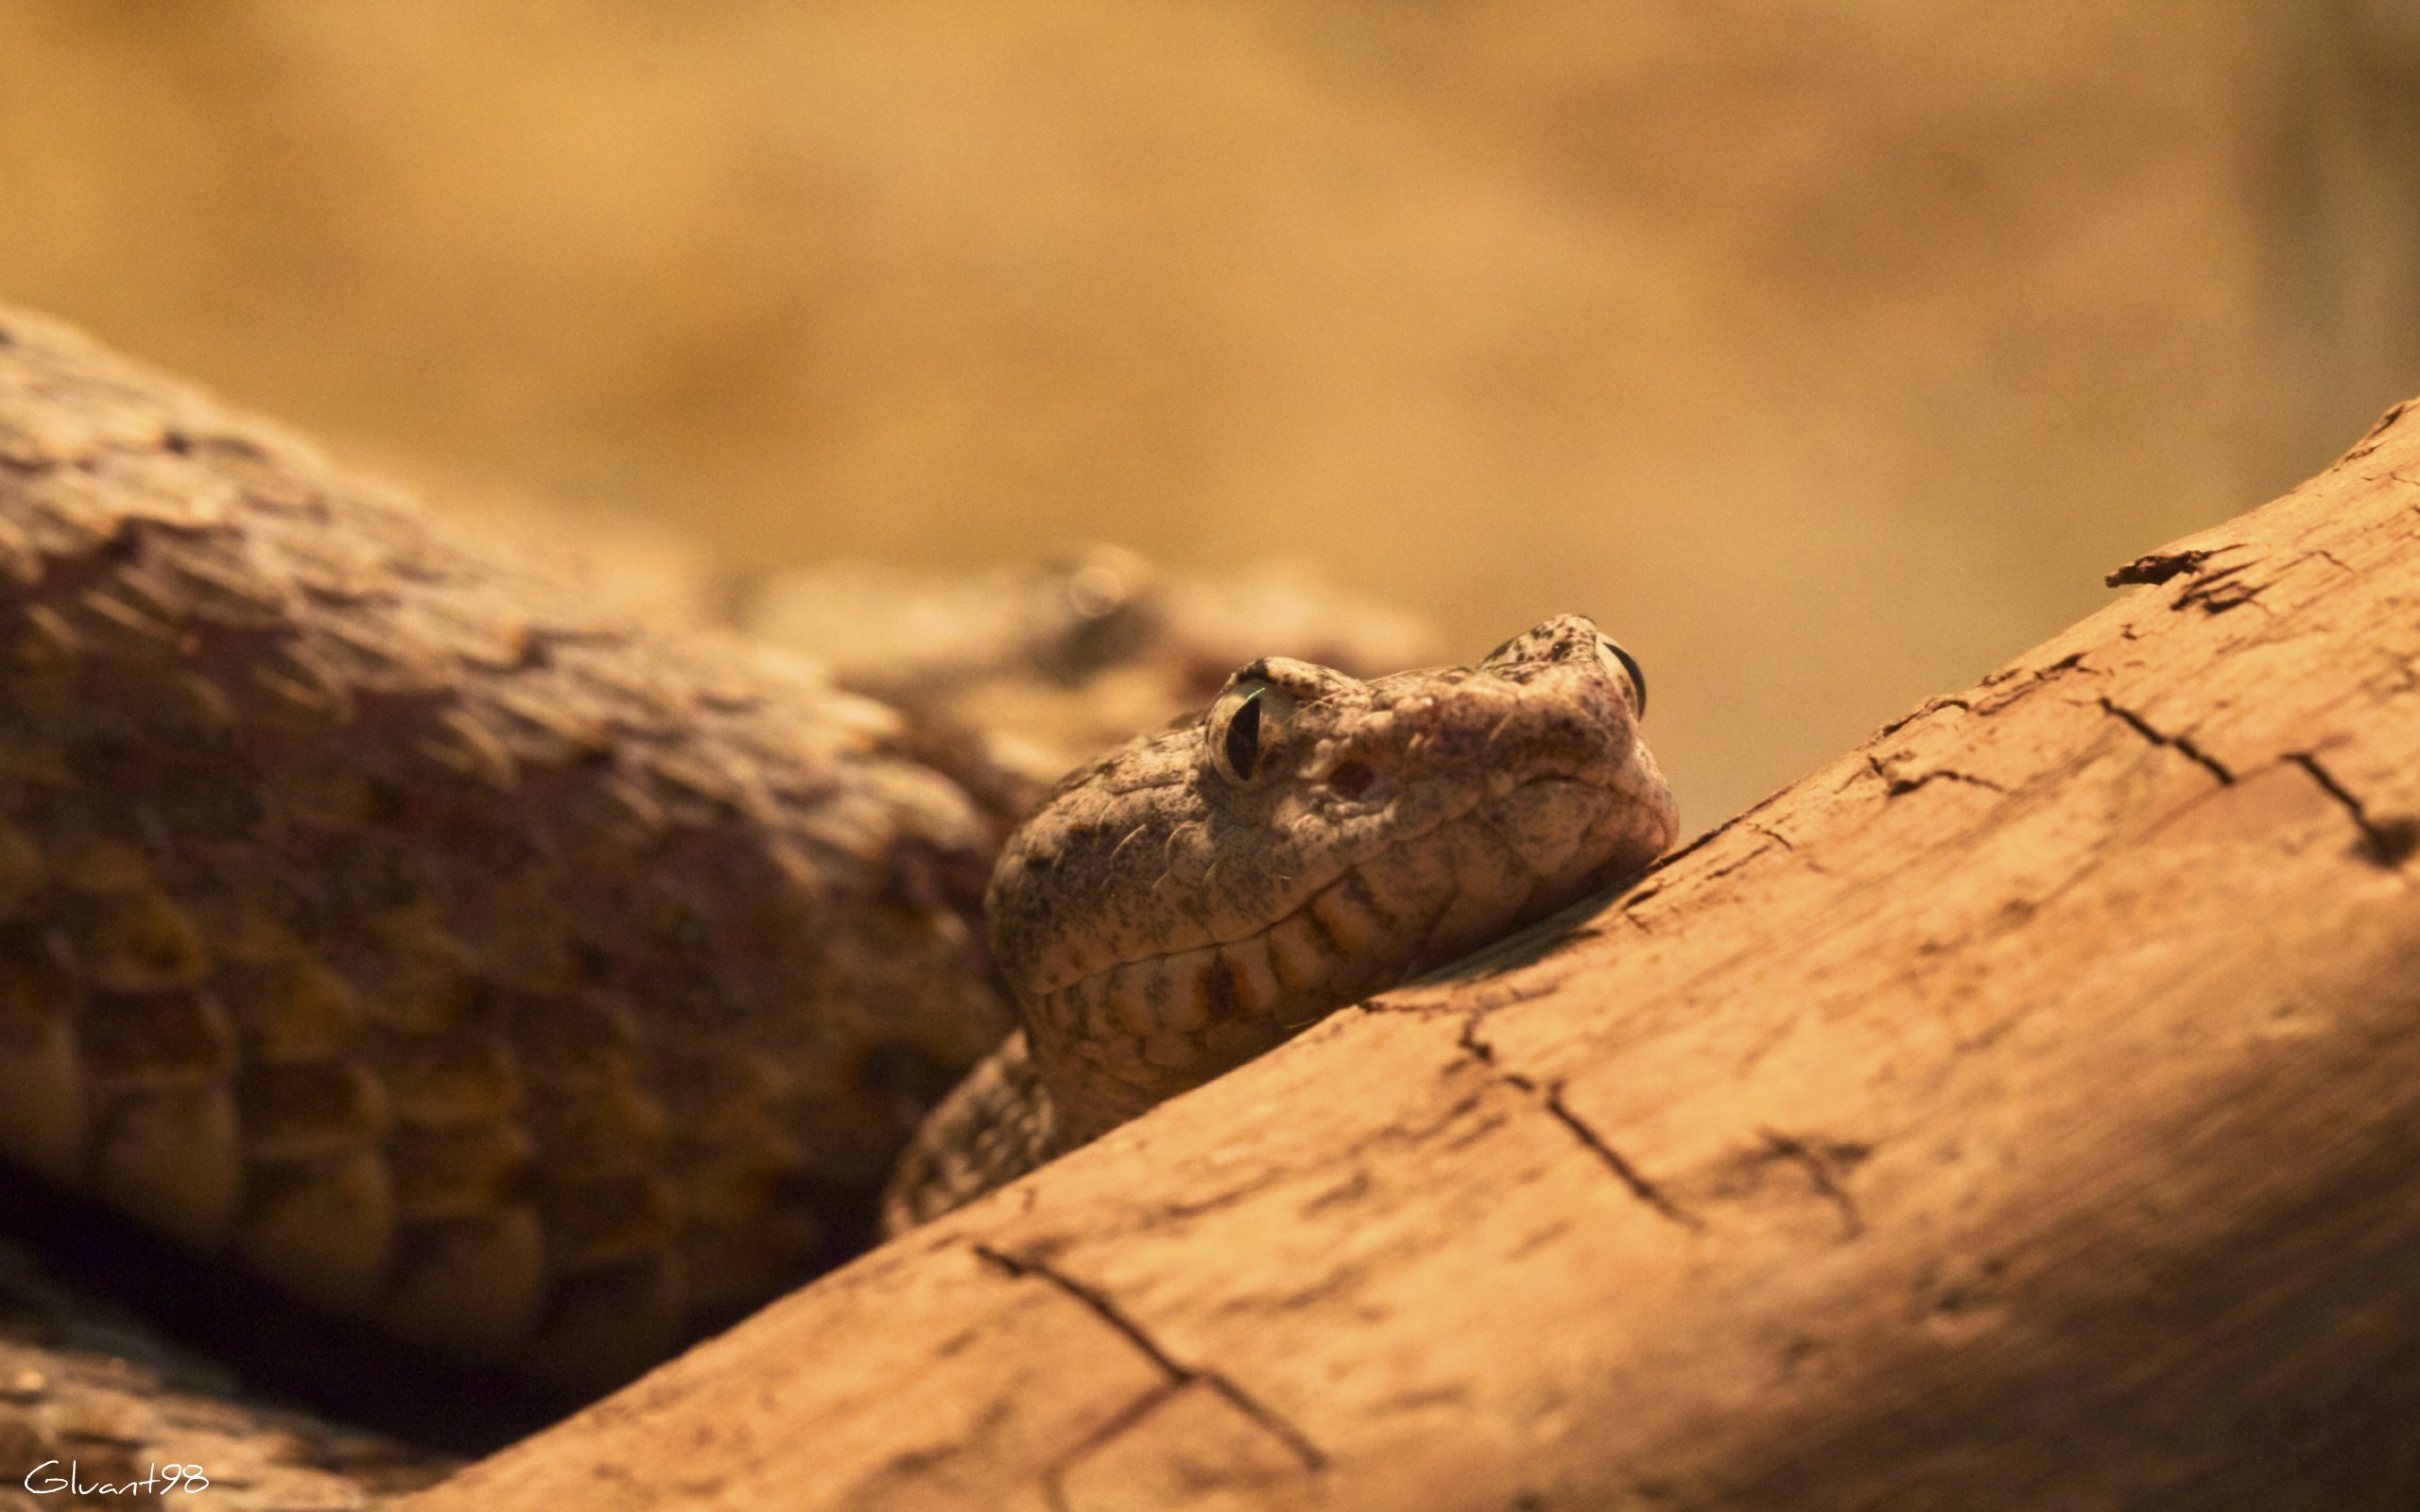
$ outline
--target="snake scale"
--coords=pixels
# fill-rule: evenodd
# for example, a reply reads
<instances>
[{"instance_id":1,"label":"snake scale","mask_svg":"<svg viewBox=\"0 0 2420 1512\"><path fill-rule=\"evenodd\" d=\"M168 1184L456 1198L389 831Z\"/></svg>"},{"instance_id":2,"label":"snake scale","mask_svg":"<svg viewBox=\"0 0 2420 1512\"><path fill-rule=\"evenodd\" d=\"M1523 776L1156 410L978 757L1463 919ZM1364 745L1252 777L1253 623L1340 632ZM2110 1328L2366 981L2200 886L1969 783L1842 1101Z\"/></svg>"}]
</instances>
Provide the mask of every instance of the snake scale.
<instances>
[{"instance_id":1,"label":"snake scale","mask_svg":"<svg viewBox=\"0 0 2420 1512\"><path fill-rule=\"evenodd\" d=\"M1206 711L1075 770L1002 848L1015 782L901 712L735 638L641 634L544 578L467 549L397 496L331 468L303 444L36 318L0 314L0 1160L299 1298L437 1350L579 1383L613 1381L865 1243L885 1176L930 1110L887 1202L892 1228L937 1212L1271 1045L1320 1016L1636 872L1674 838L1672 800L1635 730L1645 689L1635 665L1580 617L1553 619L1470 667L1369 679L1277 656L1246 664ZM30 1407L54 1366L0 1354L0 1450L73 1446L77 1434Z\"/></svg>"}]
</instances>

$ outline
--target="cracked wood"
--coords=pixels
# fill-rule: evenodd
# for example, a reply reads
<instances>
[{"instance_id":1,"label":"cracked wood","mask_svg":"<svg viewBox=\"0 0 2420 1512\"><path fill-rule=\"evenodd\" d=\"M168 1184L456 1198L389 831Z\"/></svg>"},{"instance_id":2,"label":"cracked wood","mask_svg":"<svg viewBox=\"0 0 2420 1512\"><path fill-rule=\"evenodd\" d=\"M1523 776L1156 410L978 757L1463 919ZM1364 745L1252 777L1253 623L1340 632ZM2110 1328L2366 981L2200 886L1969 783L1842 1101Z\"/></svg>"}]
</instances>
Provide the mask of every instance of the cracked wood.
<instances>
[{"instance_id":1,"label":"cracked wood","mask_svg":"<svg viewBox=\"0 0 2420 1512\"><path fill-rule=\"evenodd\" d=\"M838 1272L601 1405L414 1500L415 1512L583 1507L1318 1507L2406 1506L2420 1499L2420 904L2413 858L2420 758L2420 423L2393 416L2331 471L2274 505L2142 559L2137 591L1688 847L1620 899L1560 917L1436 980L1393 991L1016 1185Z\"/></svg>"}]
</instances>

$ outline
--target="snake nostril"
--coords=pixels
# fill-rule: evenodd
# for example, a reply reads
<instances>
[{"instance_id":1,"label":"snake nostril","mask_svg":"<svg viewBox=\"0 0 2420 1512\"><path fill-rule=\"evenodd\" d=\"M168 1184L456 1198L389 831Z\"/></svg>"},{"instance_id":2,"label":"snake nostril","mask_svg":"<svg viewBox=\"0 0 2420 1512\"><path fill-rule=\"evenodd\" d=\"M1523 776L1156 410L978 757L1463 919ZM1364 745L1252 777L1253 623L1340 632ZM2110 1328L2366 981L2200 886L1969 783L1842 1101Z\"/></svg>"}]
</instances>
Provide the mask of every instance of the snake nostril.
<instances>
[{"instance_id":1,"label":"snake nostril","mask_svg":"<svg viewBox=\"0 0 2420 1512\"><path fill-rule=\"evenodd\" d=\"M1348 761L1339 765L1327 777L1327 785L1344 799L1357 799L1366 791L1374 780L1374 775L1369 766L1357 761Z\"/></svg>"}]
</instances>

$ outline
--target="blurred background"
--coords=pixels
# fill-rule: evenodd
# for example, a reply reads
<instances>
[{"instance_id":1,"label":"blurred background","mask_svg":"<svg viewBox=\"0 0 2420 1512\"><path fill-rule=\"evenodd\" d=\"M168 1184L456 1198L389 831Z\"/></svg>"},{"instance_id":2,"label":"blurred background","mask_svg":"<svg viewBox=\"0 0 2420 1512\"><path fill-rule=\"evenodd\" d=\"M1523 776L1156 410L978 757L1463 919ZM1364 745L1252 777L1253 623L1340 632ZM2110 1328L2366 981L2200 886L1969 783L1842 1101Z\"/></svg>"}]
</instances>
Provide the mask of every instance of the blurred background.
<instances>
[{"instance_id":1,"label":"blurred background","mask_svg":"<svg viewBox=\"0 0 2420 1512\"><path fill-rule=\"evenodd\" d=\"M2420 5L2411 0L14 0L0 10L0 299L45 310L310 431L501 530L541 527L685 580L851 558L972 565L1114 540L1179 569L1300 558L1340 585L1427 613L1459 661L1552 610L1589 610L1643 658L1655 686L1650 730L1696 831L1834 754L1927 693L1956 688L2105 600L2107 568L2262 501L2327 463L2390 402L2420 390Z\"/></svg>"}]
</instances>

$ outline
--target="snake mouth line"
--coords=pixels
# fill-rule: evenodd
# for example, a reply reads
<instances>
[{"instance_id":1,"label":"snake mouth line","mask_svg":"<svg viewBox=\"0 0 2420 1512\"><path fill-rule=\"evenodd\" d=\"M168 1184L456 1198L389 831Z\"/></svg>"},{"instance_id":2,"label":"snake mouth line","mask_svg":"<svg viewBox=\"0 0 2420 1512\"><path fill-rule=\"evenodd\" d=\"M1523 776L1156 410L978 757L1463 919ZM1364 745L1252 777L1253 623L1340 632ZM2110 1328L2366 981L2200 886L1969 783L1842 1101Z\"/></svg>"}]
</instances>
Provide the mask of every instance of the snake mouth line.
<instances>
[{"instance_id":1,"label":"snake mouth line","mask_svg":"<svg viewBox=\"0 0 2420 1512\"><path fill-rule=\"evenodd\" d=\"M1636 669L1582 616L1559 616L1512 640L1480 663L1359 684L1339 673L1274 658L1246 667L1196 725L1132 744L1067 782L1009 845L990 887L993 941L1026 1023L996 1058L1000 1070L920 1136L937 1177L918 1180L955 1204L1054 1153L1082 1144L1279 1045L1317 1021L1475 951L1641 868L1669 842L1678 820L1659 770L1636 736ZM1036 1130L1021 1166L978 1171L958 1149L1009 1127ZM1355 696L1305 725L1333 688ZM1463 696L1500 673L1494 696Z\"/></svg>"},{"instance_id":2,"label":"snake mouth line","mask_svg":"<svg viewBox=\"0 0 2420 1512\"><path fill-rule=\"evenodd\" d=\"M1548 771L1519 779L1501 789L1488 791L1418 827L1394 835L1373 851L1350 861L1340 861L1289 909L1249 931L1222 938L1208 935L1165 950L1121 959L1046 989L1040 998L1063 1000L1088 996L1109 977L1120 971L1158 965L1196 952L1218 952L1267 942L1280 930L1303 921L1322 941L1333 960L1348 968L1367 954L1392 955L1399 947L1409 960L1420 960L1441 919L1435 915L1417 920L1399 919L1381 902L1364 873L1448 831L1474 822L1486 826L1495 842L1517 858L1531 881L1521 902L1527 904L1556 874L1536 865L1530 854L1485 820L1482 811L1553 783L1590 788L1618 799L1619 784L1578 772ZM1357 891L1356 908L1386 932L1384 939L1348 938L1316 910L1341 891ZM1328 1011L1332 1005L1305 1019L1284 1022L1298 1028ZM1447 910L1461 890L1459 885L1444 901ZM1288 993L1306 989L1287 984Z\"/></svg>"}]
</instances>

